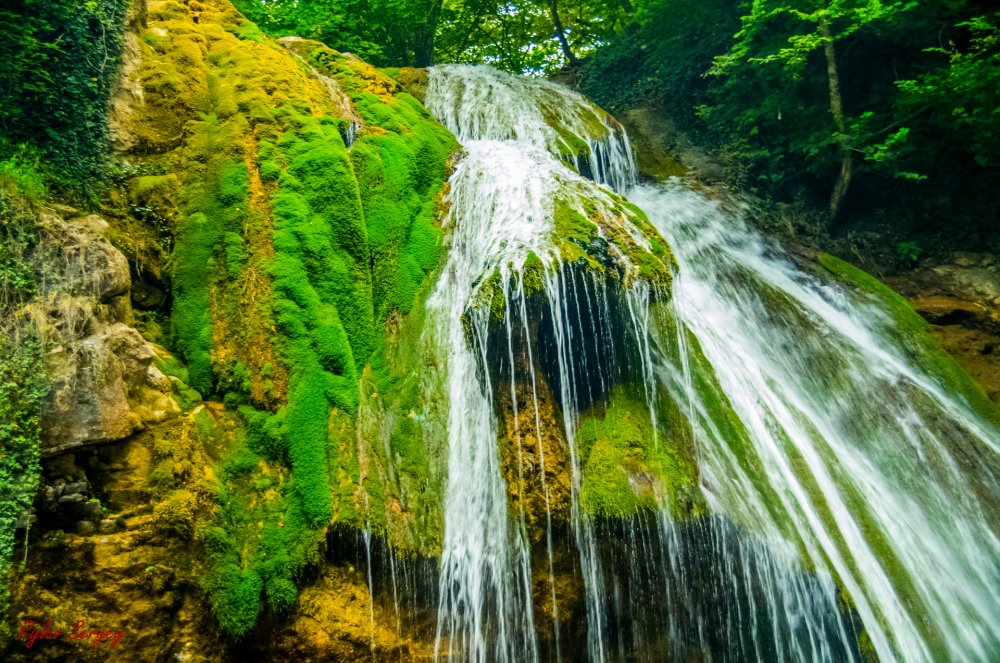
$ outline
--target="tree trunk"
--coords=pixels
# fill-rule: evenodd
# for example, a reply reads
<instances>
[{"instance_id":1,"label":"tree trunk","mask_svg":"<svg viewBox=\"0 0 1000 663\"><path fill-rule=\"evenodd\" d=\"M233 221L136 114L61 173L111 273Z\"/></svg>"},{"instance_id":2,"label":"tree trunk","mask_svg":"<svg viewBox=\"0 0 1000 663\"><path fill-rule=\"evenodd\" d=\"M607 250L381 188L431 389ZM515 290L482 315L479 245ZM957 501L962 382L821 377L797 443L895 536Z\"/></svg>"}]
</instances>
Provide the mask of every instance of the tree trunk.
<instances>
[{"instance_id":1,"label":"tree trunk","mask_svg":"<svg viewBox=\"0 0 1000 663\"><path fill-rule=\"evenodd\" d=\"M578 62L577 58L573 54L565 34L565 30L561 21L558 11L558 0L547 0L553 22L555 28L556 36L560 44L561 49L568 62L571 66L575 66Z\"/></svg>"},{"instance_id":2,"label":"tree trunk","mask_svg":"<svg viewBox=\"0 0 1000 663\"><path fill-rule=\"evenodd\" d=\"M434 0L431 5L429 15L425 23L417 25L414 30L414 66L420 68L430 67L434 62L434 48L437 25L444 0Z\"/></svg>"},{"instance_id":3,"label":"tree trunk","mask_svg":"<svg viewBox=\"0 0 1000 663\"><path fill-rule=\"evenodd\" d=\"M824 53L826 59L831 113L837 130L840 135L839 142L841 159L840 170L831 195L829 206L830 224L835 222L849 187L853 173L853 156L847 143L847 129L844 115L834 43L827 20L824 18L819 21L819 30L823 40Z\"/></svg>"}]
</instances>

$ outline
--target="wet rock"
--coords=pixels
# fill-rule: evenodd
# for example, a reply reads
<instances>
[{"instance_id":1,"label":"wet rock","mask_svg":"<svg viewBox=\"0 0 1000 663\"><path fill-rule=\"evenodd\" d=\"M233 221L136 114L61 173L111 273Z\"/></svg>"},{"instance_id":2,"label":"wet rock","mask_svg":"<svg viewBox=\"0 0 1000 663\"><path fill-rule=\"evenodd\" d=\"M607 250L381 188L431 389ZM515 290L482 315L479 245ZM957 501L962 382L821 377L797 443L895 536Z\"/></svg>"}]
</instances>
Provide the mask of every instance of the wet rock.
<instances>
[{"instance_id":1,"label":"wet rock","mask_svg":"<svg viewBox=\"0 0 1000 663\"><path fill-rule=\"evenodd\" d=\"M166 293L159 283L154 282L149 278L134 282L131 294L131 298L134 305L141 309L148 310L157 309L163 305L166 300Z\"/></svg>"},{"instance_id":2,"label":"wet rock","mask_svg":"<svg viewBox=\"0 0 1000 663\"><path fill-rule=\"evenodd\" d=\"M96 528L93 522L87 521L80 521L77 525L76 529L78 534L92 534L95 532Z\"/></svg>"},{"instance_id":3,"label":"wet rock","mask_svg":"<svg viewBox=\"0 0 1000 663\"><path fill-rule=\"evenodd\" d=\"M627 130L634 147L640 172L645 176L658 180L662 180L672 176L680 177L691 174L700 182L710 185L724 181L726 165L718 157L701 149L663 113L650 107L641 107L626 111L618 118Z\"/></svg>"},{"instance_id":4,"label":"wet rock","mask_svg":"<svg viewBox=\"0 0 1000 663\"><path fill-rule=\"evenodd\" d=\"M976 266L979 261L978 257L974 254L963 252L956 252L953 256L953 261L956 266L966 268Z\"/></svg>"},{"instance_id":5,"label":"wet rock","mask_svg":"<svg viewBox=\"0 0 1000 663\"><path fill-rule=\"evenodd\" d=\"M93 521L99 521L104 513L100 502L93 500L85 502L80 509L81 513L81 517Z\"/></svg>"},{"instance_id":6,"label":"wet rock","mask_svg":"<svg viewBox=\"0 0 1000 663\"><path fill-rule=\"evenodd\" d=\"M33 527L38 523L38 518L33 514L25 513L19 517L15 524L15 529L20 530Z\"/></svg>"},{"instance_id":7,"label":"wet rock","mask_svg":"<svg viewBox=\"0 0 1000 663\"><path fill-rule=\"evenodd\" d=\"M937 280L941 289L959 296L964 295L969 298L980 298L990 300L1000 297L1000 274L988 267L977 266L978 260L974 262L970 259L962 262L967 264L943 265L935 267L932 271Z\"/></svg>"},{"instance_id":8,"label":"wet rock","mask_svg":"<svg viewBox=\"0 0 1000 663\"><path fill-rule=\"evenodd\" d=\"M914 308L930 325L929 330L940 343L984 389L987 395L996 403L1000 404L1000 276L994 258L988 254L959 252L954 254L948 263L922 267L907 273L886 279L887 283L906 297Z\"/></svg>"},{"instance_id":9,"label":"wet rock","mask_svg":"<svg viewBox=\"0 0 1000 663\"><path fill-rule=\"evenodd\" d=\"M549 519L556 522L568 521L571 503L570 486L571 469L567 443L555 404L555 399L543 375L536 373L534 380L518 383L513 395L518 400L514 404L509 388L499 393L500 410L503 414L500 444L501 466L509 493L512 511L524 513L529 536L536 541L543 536Z\"/></svg>"},{"instance_id":10,"label":"wet rock","mask_svg":"<svg viewBox=\"0 0 1000 663\"><path fill-rule=\"evenodd\" d=\"M955 298L940 296L931 296L912 299L911 304L916 311L930 323L939 325L962 324L983 324L989 322L989 311L981 305L971 302Z\"/></svg>"},{"instance_id":11,"label":"wet rock","mask_svg":"<svg viewBox=\"0 0 1000 663\"><path fill-rule=\"evenodd\" d=\"M63 495L82 494L87 494L89 487L87 482L75 482L73 483L62 485L61 491Z\"/></svg>"}]
</instances>

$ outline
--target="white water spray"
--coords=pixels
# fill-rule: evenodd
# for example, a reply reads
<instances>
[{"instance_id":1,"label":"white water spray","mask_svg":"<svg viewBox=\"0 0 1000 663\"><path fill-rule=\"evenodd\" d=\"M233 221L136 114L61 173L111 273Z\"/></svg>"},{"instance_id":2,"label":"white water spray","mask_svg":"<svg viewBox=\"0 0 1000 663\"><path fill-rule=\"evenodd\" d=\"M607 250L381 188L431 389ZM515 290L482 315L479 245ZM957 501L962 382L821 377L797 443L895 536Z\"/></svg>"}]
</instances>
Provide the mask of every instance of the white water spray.
<instances>
[{"instance_id":1,"label":"white water spray","mask_svg":"<svg viewBox=\"0 0 1000 663\"><path fill-rule=\"evenodd\" d=\"M450 181L450 256L429 303L432 336L446 358L449 451L436 656L471 661L531 661L540 658L532 595L532 570L523 514L511 513L497 447L498 427L488 361L491 307L475 305L485 283L498 274L508 352L520 337L553 348L561 421L572 473L571 524L586 596L587 656L594 661L688 656L693 651L716 660L857 660L864 638L882 660L993 659L1000 653L1000 548L997 536L997 432L919 365L885 312L871 302L801 271L750 230L697 194L678 186L632 188L636 175L630 146L615 122L574 93L551 83L514 77L484 68L448 65L431 71L426 105L462 142L465 153ZM671 521L668 503L656 517L605 531L580 510L581 464L575 439L581 403L593 400L578 390L580 372L595 371L603 389L626 369L642 384L655 436L658 403L669 398L687 414L706 501L714 515L689 524ZM614 217L618 199L584 177L628 194L672 244L679 264L668 323L654 312L650 291L642 282L625 289L625 337L587 331L610 328L610 284L596 276L575 276L561 260L554 219L557 202L595 217ZM552 337L543 339L526 315L525 266L534 255L542 262L542 289ZM607 363L636 363L586 368L579 348L598 343ZM627 556L603 545L611 538L627 542ZM631 359L613 359L621 342L634 348ZM553 561L550 518L545 539L550 573ZM533 383L540 357L524 357ZM613 256L627 272L629 260L612 246ZM630 226L628 234L643 246L643 235ZM536 392L535 427L541 429ZM581 310L599 319L581 321Z\"/></svg>"}]
</instances>

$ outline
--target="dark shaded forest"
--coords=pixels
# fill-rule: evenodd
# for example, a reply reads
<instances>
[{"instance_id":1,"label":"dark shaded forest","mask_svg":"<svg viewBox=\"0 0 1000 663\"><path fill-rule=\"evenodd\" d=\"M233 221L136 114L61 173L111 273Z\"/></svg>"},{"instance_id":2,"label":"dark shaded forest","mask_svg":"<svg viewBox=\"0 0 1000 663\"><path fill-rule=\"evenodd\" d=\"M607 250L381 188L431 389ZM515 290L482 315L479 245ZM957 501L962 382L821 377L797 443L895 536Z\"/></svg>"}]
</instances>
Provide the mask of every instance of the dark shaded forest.
<instances>
[{"instance_id":1,"label":"dark shaded forest","mask_svg":"<svg viewBox=\"0 0 1000 663\"><path fill-rule=\"evenodd\" d=\"M419 0L341 1L240 0L237 5L271 34L309 36L383 66L425 66L433 62L488 63L509 71L537 75L561 73L611 112L648 105L662 110L688 139L726 161L728 182L769 202L790 204L820 227L842 234L851 229L889 228L891 247L901 261L915 261L926 249L960 247L1000 249L993 184L1000 174L1000 15L993 3L970 0L931 0L923 2L682 0L526 1L512 2Z\"/></svg>"}]
</instances>

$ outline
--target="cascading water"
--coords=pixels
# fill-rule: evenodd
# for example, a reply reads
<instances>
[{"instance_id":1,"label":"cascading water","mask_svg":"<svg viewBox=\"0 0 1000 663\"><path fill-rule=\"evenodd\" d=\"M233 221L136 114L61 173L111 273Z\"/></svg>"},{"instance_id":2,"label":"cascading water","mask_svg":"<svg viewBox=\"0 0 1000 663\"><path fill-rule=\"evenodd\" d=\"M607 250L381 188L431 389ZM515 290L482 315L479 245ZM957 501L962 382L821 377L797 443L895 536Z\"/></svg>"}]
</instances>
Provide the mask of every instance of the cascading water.
<instances>
[{"instance_id":1,"label":"cascading water","mask_svg":"<svg viewBox=\"0 0 1000 663\"><path fill-rule=\"evenodd\" d=\"M895 330L895 322L875 303L803 272L732 216L682 186L637 187L632 153L623 130L591 104L560 86L476 67L450 66L431 69L426 106L460 139L465 151L449 183L450 257L428 303L431 336L446 360L449 454L435 655L459 660L525 661L586 656L591 660L653 660L699 656L714 660L859 660L867 650L883 660L990 659L1000 655L1000 547L997 535L998 431L933 376L923 355ZM625 383L637 384L649 423L635 423L655 448L683 437L693 449L699 476L697 491L710 514L675 520L670 489L649 472L631 472L625 485L650 484L657 508L626 518L602 518L589 511L583 417L597 407L609 413ZM569 477L567 519L582 589L586 648L567 651L574 636L563 633L556 577L559 490L554 473L562 452ZM645 257L655 252L658 239L630 204L598 184L628 195L673 247L679 265L667 300L663 283L649 282ZM582 258L564 218L588 219L597 229ZM545 514L537 520L522 497L529 472ZM497 438L504 425L510 433L514 471L506 473ZM547 434L561 440L557 448L541 444ZM535 577L550 578L540 591Z\"/></svg>"},{"instance_id":2,"label":"cascading water","mask_svg":"<svg viewBox=\"0 0 1000 663\"><path fill-rule=\"evenodd\" d=\"M527 325L526 318L512 319L513 302L524 299L524 267L532 254L545 264L545 290L554 310L560 311L566 288L558 268L559 252L553 240L555 206L559 200L581 210L587 204L612 209L615 201L588 180L566 168L555 155L571 145L542 115L548 112L570 136L591 135L583 127L588 122L604 128L608 138L592 170L622 185L635 176L628 144L588 103L558 86L536 82L530 83L484 68L456 66L431 71L427 105L459 138L467 152L450 181L451 221L454 225L449 261L428 306L440 326L436 334L446 351L449 388L449 475L445 506L446 529L442 556L441 605L438 640L447 635L450 654L472 660L536 660L538 656L530 596L530 564L522 517L508 518L507 497L497 454L497 422L484 368L490 312L469 308L488 276L499 273L509 336ZM573 521L577 528L584 574L589 584L595 584L598 573L588 523L579 515L574 498ZM603 651L599 613L591 603L591 652L600 659ZM573 410L566 408L566 427L572 440ZM578 489L578 464L572 459L574 492ZM467 339L466 324L472 329L472 342ZM570 390L570 380L563 380L563 390Z\"/></svg>"},{"instance_id":3,"label":"cascading water","mask_svg":"<svg viewBox=\"0 0 1000 663\"><path fill-rule=\"evenodd\" d=\"M699 195L676 186L658 190L644 187L629 194L673 245L680 267L673 292L679 319L699 345L742 425L757 475L731 453L732 442L703 417L705 406L696 390L679 382L675 368L664 362L665 381L677 389L686 389L697 408L699 458L705 492L714 512L723 513L769 540L797 540L812 564L839 579L851 597L876 653L884 660L995 660L1000 648L1000 542L997 537L998 433L943 383L918 367L929 363L926 353L899 336L896 319L871 301L803 273L773 247Z\"/></svg>"}]
</instances>

